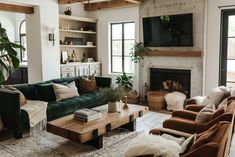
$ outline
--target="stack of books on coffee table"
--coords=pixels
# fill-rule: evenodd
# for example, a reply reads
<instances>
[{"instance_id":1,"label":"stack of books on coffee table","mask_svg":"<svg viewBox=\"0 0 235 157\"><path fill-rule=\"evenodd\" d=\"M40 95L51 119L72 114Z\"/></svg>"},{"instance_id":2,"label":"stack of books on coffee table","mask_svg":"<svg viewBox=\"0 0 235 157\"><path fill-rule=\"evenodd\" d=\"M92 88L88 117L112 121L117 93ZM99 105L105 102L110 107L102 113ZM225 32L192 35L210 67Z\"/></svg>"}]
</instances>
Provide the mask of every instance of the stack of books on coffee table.
<instances>
[{"instance_id":1,"label":"stack of books on coffee table","mask_svg":"<svg viewBox=\"0 0 235 157\"><path fill-rule=\"evenodd\" d=\"M77 110L74 114L74 118L81 121L87 122L98 119L102 117L102 112L97 110L84 108L85 109Z\"/></svg>"}]
</instances>

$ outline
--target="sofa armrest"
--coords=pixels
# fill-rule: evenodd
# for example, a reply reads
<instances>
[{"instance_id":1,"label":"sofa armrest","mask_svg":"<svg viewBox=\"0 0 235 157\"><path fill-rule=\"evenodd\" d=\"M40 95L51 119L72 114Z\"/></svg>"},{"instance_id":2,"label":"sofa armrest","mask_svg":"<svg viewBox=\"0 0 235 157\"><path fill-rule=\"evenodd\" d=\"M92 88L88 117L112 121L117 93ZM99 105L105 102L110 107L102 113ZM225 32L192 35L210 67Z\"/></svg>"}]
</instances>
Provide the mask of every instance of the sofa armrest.
<instances>
[{"instance_id":1,"label":"sofa armrest","mask_svg":"<svg viewBox=\"0 0 235 157\"><path fill-rule=\"evenodd\" d=\"M193 98L189 99L186 100L186 105L192 104L196 104L196 100Z\"/></svg>"},{"instance_id":2,"label":"sofa armrest","mask_svg":"<svg viewBox=\"0 0 235 157\"><path fill-rule=\"evenodd\" d=\"M110 87L112 83L112 78L104 77L95 77L98 88L101 88Z\"/></svg>"},{"instance_id":3,"label":"sofa armrest","mask_svg":"<svg viewBox=\"0 0 235 157\"><path fill-rule=\"evenodd\" d=\"M187 138L191 136L193 134L190 134L183 132L171 129L165 128L158 128L150 130L150 132L148 133L156 135L161 135L165 133L168 134L179 137L183 137Z\"/></svg>"},{"instance_id":4,"label":"sofa armrest","mask_svg":"<svg viewBox=\"0 0 235 157\"><path fill-rule=\"evenodd\" d=\"M6 89L0 88L0 114L5 128L6 127L8 129L13 131L15 136L15 138L21 138L22 136L21 116L20 104L19 99L19 93L17 92L11 91Z\"/></svg>"},{"instance_id":5,"label":"sofa armrest","mask_svg":"<svg viewBox=\"0 0 235 157\"><path fill-rule=\"evenodd\" d=\"M188 105L184 108L187 110L191 111L198 112L203 108L206 106L202 105Z\"/></svg>"},{"instance_id":6,"label":"sofa armrest","mask_svg":"<svg viewBox=\"0 0 235 157\"><path fill-rule=\"evenodd\" d=\"M176 110L178 111L174 111L172 114L172 117L179 117L187 119L195 120L197 115L197 113L192 111L186 110Z\"/></svg>"}]
</instances>

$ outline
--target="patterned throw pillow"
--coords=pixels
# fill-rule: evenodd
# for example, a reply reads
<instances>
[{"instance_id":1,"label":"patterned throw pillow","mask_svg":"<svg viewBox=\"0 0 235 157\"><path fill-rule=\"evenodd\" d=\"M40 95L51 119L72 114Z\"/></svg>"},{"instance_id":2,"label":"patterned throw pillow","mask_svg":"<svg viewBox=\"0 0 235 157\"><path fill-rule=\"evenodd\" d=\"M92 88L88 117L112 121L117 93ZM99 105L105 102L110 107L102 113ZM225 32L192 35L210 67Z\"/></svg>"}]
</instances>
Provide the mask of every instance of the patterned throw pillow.
<instances>
[{"instance_id":1,"label":"patterned throw pillow","mask_svg":"<svg viewBox=\"0 0 235 157\"><path fill-rule=\"evenodd\" d=\"M80 77L79 80L80 91L84 93L90 93L96 91L97 88L96 81L95 77L86 78L84 77Z\"/></svg>"},{"instance_id":2,"label":"patterned throw pillow","mask_svg":"<svg viewBox=\"0 0 235 157\"><path fill-rule=\"evenodd\" d=\"M65 99L77 96L79 96L79 93L77 92L77 88L74 81L66 85L53 83L53 86L56 98L56 101L60 101Z\"/></svg>"}]
</instances>

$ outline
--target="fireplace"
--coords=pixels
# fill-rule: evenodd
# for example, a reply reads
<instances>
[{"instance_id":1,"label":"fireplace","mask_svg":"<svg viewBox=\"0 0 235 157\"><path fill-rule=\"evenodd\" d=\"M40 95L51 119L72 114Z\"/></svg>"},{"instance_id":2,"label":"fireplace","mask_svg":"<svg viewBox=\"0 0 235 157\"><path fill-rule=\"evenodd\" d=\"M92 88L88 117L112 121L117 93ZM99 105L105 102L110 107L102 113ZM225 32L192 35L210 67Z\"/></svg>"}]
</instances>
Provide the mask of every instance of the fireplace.
<instances>
[{"instance_id":1,"label":"fireplace","mask_svg":"<svg viewBox=\"0 0 235 157\"><path fill-rule=\"evenodd\" d=\"M178 91L183 93L188 97L186 98L190 98L190 94L191 76L191 72L190 70L172 69L154 68L150 68L150 90L159 91L164 91L169 92Z\"/></svg>"}]
</instances>

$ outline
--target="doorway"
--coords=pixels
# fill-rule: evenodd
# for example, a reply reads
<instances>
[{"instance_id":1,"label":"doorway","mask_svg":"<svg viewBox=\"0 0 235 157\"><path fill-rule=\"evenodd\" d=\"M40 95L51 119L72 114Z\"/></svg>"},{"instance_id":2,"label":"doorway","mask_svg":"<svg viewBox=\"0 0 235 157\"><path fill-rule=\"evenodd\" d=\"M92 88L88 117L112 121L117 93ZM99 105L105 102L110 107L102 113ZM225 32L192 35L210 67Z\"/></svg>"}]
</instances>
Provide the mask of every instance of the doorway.
<instances>
[{"instance_id":1,"label":"doorway","mask_svg":"<svg viewBox=\"0 0 235 157\"><path fill-rule=\"evenodd\" d=\"M228 10L222 10L221 31L221 43L220 62L220 85L223 85L231 88L235 88L235 9L232 9Z\"/></svg>"}]
</instances>

